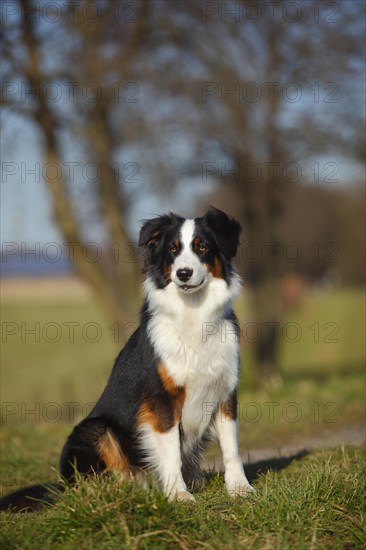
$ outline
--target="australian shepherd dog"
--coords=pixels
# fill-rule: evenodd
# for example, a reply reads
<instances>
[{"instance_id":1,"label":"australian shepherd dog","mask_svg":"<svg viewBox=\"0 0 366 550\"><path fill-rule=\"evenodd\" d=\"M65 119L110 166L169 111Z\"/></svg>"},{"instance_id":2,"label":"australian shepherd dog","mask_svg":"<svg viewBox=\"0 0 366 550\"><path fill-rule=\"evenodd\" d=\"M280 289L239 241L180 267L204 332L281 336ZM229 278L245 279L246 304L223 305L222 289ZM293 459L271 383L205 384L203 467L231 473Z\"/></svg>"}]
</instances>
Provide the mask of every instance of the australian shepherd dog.
<instances>
[{"instance_id":1,"label":"australian shepherd dog","mask_svg":"<svg viewBox=\"0 0 366 550\"><path fill-rule=\"evenodd\" d=\"M232 303L240 291L240 280L231 263L237 252L240 230L239 223L218 209L210 208L203 217L187 219L175 214L162 215L144 222L139 235L139 249L143 258L144 298L139 327L116 358L107 386L90 414L74 427L63 448L60 461L60 472L63 479L72 483L76 471L84 475L116 470L120 472L122 479L140 478L144 472L150 473L170 500L195 500L191 492L200 481L199 464L205 441L217 437L222 452L226 489L231 496L243 495L253 490L246 477L238 448L237 421L237 388L239 372L239 330ZM47 501L51 484L23 489L4 498L0 509L27 510L37 509L42 501Z\"/></svg>"}]
</instances>

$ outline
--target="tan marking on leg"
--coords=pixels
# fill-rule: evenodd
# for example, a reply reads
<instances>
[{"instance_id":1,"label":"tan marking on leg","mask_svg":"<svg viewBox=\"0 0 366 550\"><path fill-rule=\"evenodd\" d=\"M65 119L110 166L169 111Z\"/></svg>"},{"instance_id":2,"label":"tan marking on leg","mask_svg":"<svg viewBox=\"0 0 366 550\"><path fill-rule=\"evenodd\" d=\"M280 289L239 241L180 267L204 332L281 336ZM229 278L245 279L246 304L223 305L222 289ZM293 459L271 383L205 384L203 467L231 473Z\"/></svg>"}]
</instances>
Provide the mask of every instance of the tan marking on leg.
<instances>
[{"instance_id":1,"label":"tan marking on leg","mask_svg":"<svg viewBox=\"0 0 366 550\"><path fill-rule=\"evenodd\" d=\"M111 430L107 429L107 430L100 438L97 445L97 451L100 457L105 464L108 470L125 470L129 469L129 462L127 458L121 449L120 445L117 439Z\"/></svg>"},{"instance_id":2,"label":"tan marking on leg","mask_svg":"<svg viewBox=\"0 0 366 550\"><path fill-rule=\"evenodd\" d=\"M174 380L169 374L166 368L163 363L160 362L157 367L158 373L163 385L165 390L169 393L172 394L176 393L178 387L175 382Z\"/></svg>"},{"instance_id":3,"label":"tan marking on leg","mask_svg":"<svg viewBox=\"0 0 366 550\"><path fill-rule=\"evenodd\" d=\"M167 394L169 399L164 399L164 395L153 395L144 400L138 412L138 424L147 423L151 425L154 430L163 433L172 428L176 423L180 421L181 415L186 393L184 386L177 386L173 379L169 374L165 366L161 362L157 366L158 374L164 389Z\"/></svg>"},{"instance_id":4,"label":"tan marking on leg","mask_svg":"<svg viewBox=\"0 0 366 550\"><path fill-rule=\"evenodd\" d=\"M172 416L165 408L161 407L156 399L151 398L145 400L142 404L139 410L138 417L138 425L142 424L147 423L151 425L154 431L158 432L163 433L169 430L174 424L174 420Z\"/></svg>"},{"instance_id":5,"label":"tan marking on leg","mask_svg":"<svg viewBox=\"0 0 366 550\"><path fill-rule=\"evenodd\" d=\"M157 368L158 372L160 378L164 388L171 396L174 401L174 413L175 421L179 421L181 417L182 410L184 403L186 395L186 391L184 386L177 386L173 378L169 374L166 368L163 363L159 363Z\"/></svg>"}]
</instances>

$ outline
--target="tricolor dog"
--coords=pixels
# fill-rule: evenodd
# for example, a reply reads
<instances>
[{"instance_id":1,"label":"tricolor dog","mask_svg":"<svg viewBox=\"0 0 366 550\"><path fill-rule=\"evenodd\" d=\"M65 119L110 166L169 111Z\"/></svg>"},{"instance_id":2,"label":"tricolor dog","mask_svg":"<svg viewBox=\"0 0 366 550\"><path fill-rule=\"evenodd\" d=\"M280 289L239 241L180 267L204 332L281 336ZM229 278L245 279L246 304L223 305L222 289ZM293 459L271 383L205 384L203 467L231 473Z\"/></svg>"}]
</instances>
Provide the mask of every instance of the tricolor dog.
<instances>
[{"instance_id":1,"label":"tricolor dog","mask_svg":"<svg viewBox=\"0 0 366 550\"><path fill-rule=\"evenodd\" d=\"M139 248L143 259L144 299L139 326L117 357L106 388L90 414L73 429L61 453L60 472L63 478L72 483L76 471L86 475L111 470L118 470L124 479L139 478L144 471L152 474L170 500L195 500L190 490L199 478L199 463L204 444L209 438L217 437L222 452L226 489L232 495L244 495L252 489L245 475L238 448L236 402L239 367L238 325L231 304L240 291L240 281L231 263L237 251L240 229L239 223L218 209L210 208L203 217L187 219L174 214L163 215L144 222L139 236ZM48 487L34 486L5 497L1 504L2 510L12 505L14 510L38 508L40 503L28 497L36 497L47 500Z\"/></svg>"}]
</instances>

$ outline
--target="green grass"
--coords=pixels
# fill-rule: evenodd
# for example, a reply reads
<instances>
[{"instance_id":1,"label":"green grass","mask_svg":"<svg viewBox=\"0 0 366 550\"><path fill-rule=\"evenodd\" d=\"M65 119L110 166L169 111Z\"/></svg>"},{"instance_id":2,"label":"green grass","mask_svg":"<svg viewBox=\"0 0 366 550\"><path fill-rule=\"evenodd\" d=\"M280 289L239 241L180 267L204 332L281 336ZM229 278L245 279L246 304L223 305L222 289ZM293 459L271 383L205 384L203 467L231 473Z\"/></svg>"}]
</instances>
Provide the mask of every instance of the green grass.
<instances>
[{"instance_id":1,"label":"green grass","mask_svg":"<svg viewBox=\"0 0 366 550\"><path fill-rule=\"evenodd\" d=\"M49 403L54 402L59 403L76 401L85 404L98 397L110 372L113 361L118 352L119 344L114 341L114 331L109 327L113 324L105 319L100 310L92 302L66 303L55 301L51 303L35 303L29 302L22 304L5 302L2 308L3 345L2 358L2 401L11 401L19 403L31 403L36 402ZM121 348L128 333L128 326L121 334Z\"/></svg>"},{"instance_id":2,"label":"green grass","mask_svg":"<svg viewBox=\"0 0 366 550\"><path fill-rule=\"evenodd\" d=\"M316 452L292 461L278 459L269 464L250 464L248 470L259 493L234 502L226 496L220 475L211 479L206 489L198 495L196 504L170 503L156 490L148 493L133 485L118 483L116 479L92 480L66 492L53 509L31 516L1 514L3 548L112 548L363 548L362 484L365 477L365 462L361 449L351 447ZM115 330L92 302L28 301L5 301L2 310L3 337L1 391L2 400L1 461L2 494L32 483L56 480L59 452L67 435L77 421L85 415L104 387L116 355L133 329L133 324L120 328L120 340L115 339ZM295 343L281 337L279 362L284 381L281 387L266 390L259 385L254 372L252 346L244 341L242 350L243 368L239 398L239 420L241 448L245 457L247 449L273 448L273 457L279 456L278 449L286 445L305 447L307 438L322 437L325 448L330 446L326 439L338 430L364 424L364 332L363 296L360 290L343 290L335 293L309 294L298 308L287 315L283 323L294 323L301 328L301 336ZM236 307L242 329L251 319L243 298ZM217 460L217 447L209 448L208 457ZM91 322L99 329L99 337L93 342L94 335ZM70 322L74 327L74 337L70 338ZM4 334L4 327L17 333ZM52 342L57 331L59 338Z\"/></svg>"},{"instance_id":3,"label":"green grass","mask_svg":"<svg viewBox=\"0 0 366 550\"><path fill-rule=\"evenodd\" d=\"M258 492L245 498L232 499L225 493L221 474L213 476L202 492L196 495L197 503L171 503L157 490L147 492L134 484L118 482L117 477L92 479L67 490L54 507L34 515L2 514L2 532L0 541L4 548L41 549L116 549L229 548L244 548L248 549L273 548L284 550L288 548L362 548L364 544L365 528L364 496L366 472L364 457L360 449L346 448L319 452L291 462L285 469L271 470L256 476L253 482Z\"/></svg>"},{"instance_id":4,"label":"green grass","mask_svg":"<svg viewBox=\"0 0 366 550\"><path fill-rule=\"evenodd\" d=\"M298 306L286 313L279 327L279 366L286 381L311 378L318 381L334 375L351 373L355 370L362 372L365 360L365 296L362 289L342 289L335 292L315 292L307 294ZM251 317L246 302L245 292L236 309L238 313L243 337L248 333L249 341L244 342L242 354L244 361L244 384L253 382L253 346L250 341L251 331L245 327L250 327Z\"/></svg>"},{"instance_id":5,"label":"green grass","mask_svg":"<svg viewBox=\"0 0 366 550\"><path fill-rule=\"evenodd\" d=\"M347 372L354 367L364 366L365 352L364 336L365 332L365 296L361 289L341 290L333 293L321 292L309 294L300 307L285 317L284 324L294 322L299 329L300 341L292 343L281 340L282 370L287 379L292 378L298 378L311 374L315 379L323 378L338 372Z\"/></svg>"}]
</instances>

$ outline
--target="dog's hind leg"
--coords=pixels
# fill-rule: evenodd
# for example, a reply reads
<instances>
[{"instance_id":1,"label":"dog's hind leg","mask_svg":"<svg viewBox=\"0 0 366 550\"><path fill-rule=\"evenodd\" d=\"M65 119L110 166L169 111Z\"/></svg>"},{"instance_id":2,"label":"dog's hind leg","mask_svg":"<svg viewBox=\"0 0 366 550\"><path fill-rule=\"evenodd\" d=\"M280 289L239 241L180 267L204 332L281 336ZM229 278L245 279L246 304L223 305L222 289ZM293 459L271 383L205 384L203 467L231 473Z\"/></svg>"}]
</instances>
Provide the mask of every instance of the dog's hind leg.
<instances>
[{"instance_id":1,"label":"dog's hind leg","mask_svg":"<svg viewBox=\"0 0 366 550\"><path fill-rule=\"evenodd\" d=\"M64 479L73 482L75 477L75 471L85 475L96 474L104 471L113 470L117 470L120 472L126 472L129 467L129 462L122 450L118 439L112 428L102 419L97 418L93 419L87 419L76 426L70 435L62 451L60 462L60 472Z\"/></svg>"}]
</instances>

